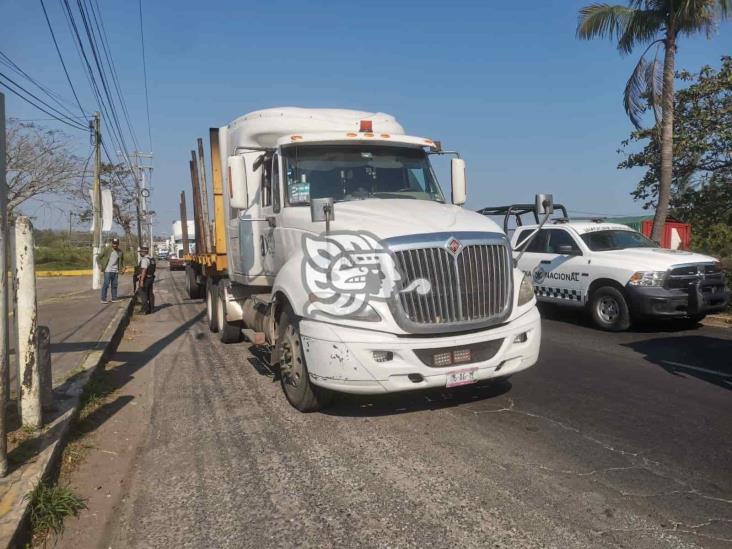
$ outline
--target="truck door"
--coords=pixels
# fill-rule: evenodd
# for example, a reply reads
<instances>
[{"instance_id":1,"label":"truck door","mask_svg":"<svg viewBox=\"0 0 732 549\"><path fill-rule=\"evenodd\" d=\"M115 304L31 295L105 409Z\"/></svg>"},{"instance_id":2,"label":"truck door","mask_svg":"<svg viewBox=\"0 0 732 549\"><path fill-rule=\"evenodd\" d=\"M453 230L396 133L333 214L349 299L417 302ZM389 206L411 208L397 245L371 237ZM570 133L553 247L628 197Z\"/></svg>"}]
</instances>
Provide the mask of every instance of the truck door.
<instances>
[{"instance_id":1,"label":"truck door","mask_svg":"<svg viewBox=\"0 0 732 549\"><path fill-rule=\"evenodd\" d=\"M268 276L274 276L280 267L278 260L278 251L281 247L281 242L277 243L277 238L281 230L277 227L278 217L281 208L280 181L280 164L279 155L276 151L273 155L266 157L264 171L264 181L262 197L262 218L259 251L264 273Z\"/></svg>"},{"instance_id":2,"label":"truck door","mask_svg":"<svg viewBox=\"0 0 732 549\"><path fill-rule=\"evenodd\" d=\"M582 269L583 265L581 251L574 239L565 228L543 228L529 245L518 266L526 274L531 276L539 300L574 305L582 305L584 301L586 278L582 276ZM517 249L521 249L521 242L526 239L533 229L525 229L517 237Z\"/></svg>"},{"instance_id":3,"label":"truck door","mask_svg":"<svg viewBox=\"0 0 732 549\"><path fill-rule=\"evenodd\" d=\"M262 239L267 227L267 220L264 216L264 212L271 204L271 178L264 176L269 173L268 165L271 161L271 157L259 152L243 153L247 172L247 181L248 207L244 209L238 209L235 220L238 239L239 258L235 272L243 277L241 283L257 285L266 285L272 281L267 279L263 262L262 245ZM237 239L232 239L233 246ZM238 184L234 180L233 185Z\"/></svg>"}]
</instances>

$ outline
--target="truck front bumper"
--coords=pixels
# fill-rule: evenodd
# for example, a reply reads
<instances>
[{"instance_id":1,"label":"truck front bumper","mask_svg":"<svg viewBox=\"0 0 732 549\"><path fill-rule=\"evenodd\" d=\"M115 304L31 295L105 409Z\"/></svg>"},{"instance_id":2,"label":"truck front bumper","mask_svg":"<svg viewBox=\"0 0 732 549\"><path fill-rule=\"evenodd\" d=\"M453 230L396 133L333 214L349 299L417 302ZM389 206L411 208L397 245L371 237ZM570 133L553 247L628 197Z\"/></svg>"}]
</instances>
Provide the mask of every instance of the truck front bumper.
<instances>
[{"instance_id":1,"label":"truck front bumper","mask_svg":"<svg viewBox=\"0 0 732 549\"><path fill-rule=\"evenodd\" d=\"M727 307L730 299L730 293L724 283L707 283L700 281L689 285L687 289L667 289L660 287L638 287L626 286L630 307L635 316L648 317L680 318L707 314L722 311Z\"/></svg>"},{"instance_id":2,"label":"truck front bumper","mask_svg":"<svg viewBox=\"0 0 732 549\"><path fill-rule=\"evenodd\" d=\"M305 319L300 322L300 333L311 382L317 386L346 393L375 394L444 386L450 373L462 370L472 370L476 381L512 375L535 364L538 358L541 335L540 316L535 306L529 311L509 323L493 328L466 334L431 337L399 336L382 332L346 327ZM431 356L444 350L471 349L471 356L486 358L479 361L443 366L428 365Z\"/></svg>"}]
</instances>

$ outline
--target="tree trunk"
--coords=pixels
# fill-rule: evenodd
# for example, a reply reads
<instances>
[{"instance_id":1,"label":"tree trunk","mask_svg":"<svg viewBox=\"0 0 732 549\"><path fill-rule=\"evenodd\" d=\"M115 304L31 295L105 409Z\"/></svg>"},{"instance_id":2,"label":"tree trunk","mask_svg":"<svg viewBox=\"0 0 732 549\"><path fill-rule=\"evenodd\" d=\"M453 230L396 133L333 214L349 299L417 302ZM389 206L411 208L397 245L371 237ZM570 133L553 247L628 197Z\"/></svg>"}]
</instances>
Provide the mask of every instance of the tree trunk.
<instances>
[{"instance_id":1,"label":"tree trunk","mask_svg":"<svg viewBox=\"0 0 732 549\"><path fill-rule=\"evenodd\" d=\"M671 187L673 176L673 127L674 105L674 67L676 48L676 38L675 31L670 27L665 40L665 51L663 73L662 108L661 135L661 164L657 206L654 219L651 238L657 242L661 242L668 212Z\"/></svg>"}]
</instances>

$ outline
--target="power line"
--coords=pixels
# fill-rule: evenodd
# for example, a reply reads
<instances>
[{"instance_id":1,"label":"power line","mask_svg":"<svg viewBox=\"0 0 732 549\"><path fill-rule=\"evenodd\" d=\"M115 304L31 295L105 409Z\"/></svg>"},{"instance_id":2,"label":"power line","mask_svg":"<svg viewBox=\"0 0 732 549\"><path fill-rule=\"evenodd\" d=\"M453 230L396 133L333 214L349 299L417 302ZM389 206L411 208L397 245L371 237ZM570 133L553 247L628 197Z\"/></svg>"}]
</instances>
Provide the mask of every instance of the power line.
<instances>
[{"instance_id":1,"label":"power line","mask_svg":"<svg viewBox=\"0 0 732 549\"><path fill-rule=\"evenodd\" d=\"M87 131L88 128L57 110L18 84L13 80L2 73L0 73L0 77L1 77L7 80L11 83L10 85L0 81L0 85L2 85L7 89L19 97L39 110L45 113L58 121L63 123L78 130ZM59 115L57 116L32 101L22 94L11 87L11 85L18 88L44 105Z\"/></svg>"},{"instance_id":2,"label":"power line","mask_svg":"<svg viewBox=\"0 0 732 549\"><path fill-rule=\"evenodd\" d=\"M149 143L150 149L152 152L152 143L151 132L150 115L147 74L145 49L142 4L142 0L138 0L139 10L140 29L142 50L143 73L144 77L144 83L146 107Z\"/></svg>"},{"instance_id":3,"label":"power line","mask_svg":"<svg viewBox=\"0 0 732 549\"><path fill-rule=\"evenodd\" d=\"M77 104L80 110L85 117L87 116L83 108L73 85L57 41L43 0L40 0L45 19L48 27L57 53L65 74L68 83L71 89Z\"/></svg>"},{"instance_id":4,"label":"power line","mask_svg":"<svg viewBox=\"0 0 732 549\"><path fill-rule=\"evenodd\" d=\"M118 148L124 152L123 158L130 168L133 178L137 178L129 158L129 152L114 109L114 105L108 90L95 44L86 19L86 14L79 0L77 2L84 25L89 43L99 74L105 92L103 96L88 57L72 10L68 0L61 0L67 22L75 40L75 45L82 63L86 68L87 78L94 94L100 110L104 112L106 118L110 124L110 135ZM109 103L109 110L105 101L104 95Z\"/></svg>"},{"instance_id":5,"label":"power line","mask_svg":"<svg viewBox=\"0 0 732 549\"><path fill-rule=\"evenodd\" d=\"M92 1L88 0L90 9L102 46L112 76L112 80L121 106L126 124L132 138L133 144L139 150L136 134L132 125L130 116L124 96L122 92L107 33L99 4L97 0Z\"/></svg>"},{"instance_id":6,"label":"power line","mask_svg":"<svg viewBox=\"0 0 732 549\"><path fill-rule=\"evenodd\" d=\"M14 62L8 55L1 51L0 52L0 62L15 72L15 73L24 78L43 92L55 103L62 109L64 110L64 114L74 118L73 112L62 102L63 98L58 94L46 86L45 86L39 82Z\"/></svg>"}]
</instances>

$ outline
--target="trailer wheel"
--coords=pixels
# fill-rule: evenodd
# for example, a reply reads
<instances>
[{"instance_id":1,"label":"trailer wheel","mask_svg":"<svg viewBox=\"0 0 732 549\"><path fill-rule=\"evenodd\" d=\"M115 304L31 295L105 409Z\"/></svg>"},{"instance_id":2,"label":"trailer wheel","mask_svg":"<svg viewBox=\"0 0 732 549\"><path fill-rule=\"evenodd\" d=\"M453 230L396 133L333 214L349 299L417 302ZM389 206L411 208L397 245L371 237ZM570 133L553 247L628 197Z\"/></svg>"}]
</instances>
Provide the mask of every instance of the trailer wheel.
<instances>
[{"instance_id":1,"label":"trailer wheel","mask_svg":"<svg viewBox=\"0 0 732 549\"><path fill-rule=\"evenodd\" d=\"M277 341L281 384L286 397L292 406L302 412L311 412L319 410L328 405L332 398L332 393L313 385L310 381L299 331L299 320L291 311L286 309L281 315L279 320Z\"/></svg>"},{"instance_id":2,"label":"trailer wheel","mask_svg":"<svg viewBox=\"0 0 732 549\"><path fill-rule=\"evenodd\" d=\"M619 289L611 286L603 286L593 292L590 299L590 304L591 312L595 325L600 328L607 331L622 331L626 330L630 327L631 321L630 312L627 303L623 294Z\"/></svg>"},{"instance_id":3,"label":"trailer wheel","mask_svg":"<svg viewBox=\"0 0 732 549\"><path fill-rule=\"evenodd\" d=\"M195 269L190 265L186 265L184 269L186 273L186 289L190 299L199 299L203 297L201 285L198 284Z\"/></svg>"},{"instance_id":4,"label":"trailer wheel","mask_svg":"<svg viewBox=\"0 0 732 549\"><path fill-rule=\"evenodd\" d=\"M218 299L217 296L217 286L209 277L206 284L206 310L209 329L211 332L215 333L219 331L218 318L216 307Z\"/></svg>"},{"instance_id":5,"label":"trailer wheel","mask_svg":"<svg viewBox=\"0 0 732 549\"><path fill-rule=\"evenodd\" d=\"M240 324L237 322L229 322L226 318L225 287L224 282L219 282L218 287L216 309L220 340L226 344L238 342L242 340L242 333Z\"/></svg>"}]
</instances>

